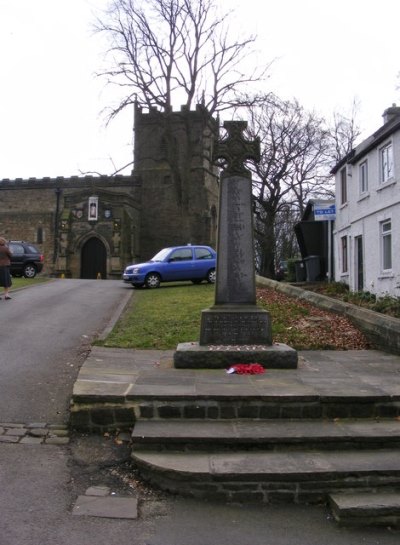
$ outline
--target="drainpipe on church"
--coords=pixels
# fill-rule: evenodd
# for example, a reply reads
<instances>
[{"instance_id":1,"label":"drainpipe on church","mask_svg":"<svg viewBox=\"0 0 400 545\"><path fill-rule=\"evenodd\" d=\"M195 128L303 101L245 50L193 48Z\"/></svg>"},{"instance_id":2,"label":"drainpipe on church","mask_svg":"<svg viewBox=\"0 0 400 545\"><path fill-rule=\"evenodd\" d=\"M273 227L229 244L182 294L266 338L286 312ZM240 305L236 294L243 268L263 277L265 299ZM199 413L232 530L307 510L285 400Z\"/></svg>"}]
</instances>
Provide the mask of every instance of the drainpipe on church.
<instances>
[{"instance_id":1,"label":"drainpipe on church","mask_svg":"<svg viewBox=\"0 0 400 545\"><path fill-rule=\"evenodd\" d=\"M62 192L63 191L59 188L55 188L56 200L55 220L54 231L54 238L53 259L53 265L57 264L56 263L57 255L58 251L58 224L60 204L60 199Z\"/></svg>"}]
</instances>

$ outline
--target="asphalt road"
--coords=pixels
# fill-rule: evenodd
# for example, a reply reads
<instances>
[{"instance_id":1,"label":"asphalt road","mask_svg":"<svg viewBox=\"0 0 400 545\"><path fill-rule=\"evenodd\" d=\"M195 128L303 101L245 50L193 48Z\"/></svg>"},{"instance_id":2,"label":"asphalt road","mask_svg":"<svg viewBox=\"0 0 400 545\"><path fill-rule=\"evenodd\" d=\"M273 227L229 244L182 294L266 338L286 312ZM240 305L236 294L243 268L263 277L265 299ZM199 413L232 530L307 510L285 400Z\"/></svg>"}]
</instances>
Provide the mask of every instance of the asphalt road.
<instances>
[{"instance_id":1,"label":"asphalt road","mask_svg":"<svg viewBox=\"0 0 400 545\"><path fill-rule=\"evenodd\" d=\"M131 293L131 289L120 281L64 279L58 279L14 292L10 301L0 300L0 422L37 422L66 423L69 400L80 363L93 338L102 331L125 298Z\"/></svg>"},{"instance_id":2,"label":"asphalt road","mask_svg":"<svg viewBox=\"0 0 400 545\"><path fill-rule=\"evenodd\" d=\"M0 443L0 545L297 545L399 545L400 531L388 529L343 529L336 525L324 507L287 505L275 506L253 505L229 505L185 499L157 492L138 482L134 487L114 473L123 474L124 460L129 459L129 447L116 446L110 438L75 434L67 446ZM58 280L14 293L12 301L0 300L0 422L43 422L66 423L68 404L76 374L93 338L105 327L122 306L132 292L131 288L118 281ZM76 498L92 485L106 485L118 495L140 496L139 519L133 520L71 516L71 511Z\"/></svg>"}]
</instances>

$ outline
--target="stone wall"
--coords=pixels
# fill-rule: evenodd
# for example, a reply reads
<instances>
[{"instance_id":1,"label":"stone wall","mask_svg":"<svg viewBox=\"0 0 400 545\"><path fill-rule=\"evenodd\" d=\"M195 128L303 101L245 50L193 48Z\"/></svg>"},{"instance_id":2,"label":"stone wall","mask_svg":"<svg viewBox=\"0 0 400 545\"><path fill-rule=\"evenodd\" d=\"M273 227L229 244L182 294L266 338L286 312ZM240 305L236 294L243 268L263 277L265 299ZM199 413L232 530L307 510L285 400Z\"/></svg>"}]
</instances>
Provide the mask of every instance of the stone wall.
<instances>
[{"instance_id":1,"label":"stone wall","mask_svg":"<svg viewBox=\"0 0 400 545\"><path fill-rule=\"evenodd\" d=\"M258 276L257 281L258 285L278 290L290 296L305 300L320 308L333 312L347 316L368 338L374 346L384 351L396 354L400 354L400 320L396 318L368 310L345 302L294 286L290 284Z\"/></svg>"},{"instance_id":2,"label":"stone wall","mask_svg":"<svg viewBox=\"0 0 400 545\"><path fill-rule=\"evenodd\" d=\"M14 183L2 181L0 187L0 234L8 239L29 241L35 243L45 256L44 273L50 273L54 249L54 237L56 198L53 189L42 187L36 189L33 181L18 181Z\"/></svg>"},{"instance_id":3,"label":"stone wall","mask_svg":"<svg viewBox=\"0 0 400 545\"><path fill-rule=\"evenodd\" d=\"M16 180L0 180L0 233L8 239L29 241L35 243L45 256L44 274L81 277L81 252L84 245L90 238L98 238L104 244L107 254L106 263L107 277L120 277L123 267L140 255L139 227L140 223L140 181L133 176L101 177L88 176L67 178ZM88 221L88 200L94 194L98 200L98 213L96 221Z\"/></svg>"}]
</instances>

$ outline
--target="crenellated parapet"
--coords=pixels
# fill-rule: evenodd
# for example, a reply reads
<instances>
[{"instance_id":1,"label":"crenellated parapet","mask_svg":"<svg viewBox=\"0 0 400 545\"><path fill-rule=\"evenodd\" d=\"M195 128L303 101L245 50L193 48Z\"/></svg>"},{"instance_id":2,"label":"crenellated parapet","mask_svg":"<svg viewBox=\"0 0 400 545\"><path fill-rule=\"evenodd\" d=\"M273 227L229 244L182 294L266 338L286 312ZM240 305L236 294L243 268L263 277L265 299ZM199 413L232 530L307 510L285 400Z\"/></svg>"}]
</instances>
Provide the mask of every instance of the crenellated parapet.
<instances>
[{"instance_id":1,"label":"crenellated parapet","mask_svg":"<svg viewBox=\"0 0 400 545\"><path fill-rule=\"evenodd\" d=\"M55 177L45 177L41 178L31 177L30 178L0 179L0 190L3 189L48 189L60 187L67 189L83 188L88 186L92 187L125 186L140 186L141 182L139 176L129 175L121 175L111 176L105 175L99 176L87 175L85 176L77 176L65 177L61 176Z\"/></svg>"}]
</instances>

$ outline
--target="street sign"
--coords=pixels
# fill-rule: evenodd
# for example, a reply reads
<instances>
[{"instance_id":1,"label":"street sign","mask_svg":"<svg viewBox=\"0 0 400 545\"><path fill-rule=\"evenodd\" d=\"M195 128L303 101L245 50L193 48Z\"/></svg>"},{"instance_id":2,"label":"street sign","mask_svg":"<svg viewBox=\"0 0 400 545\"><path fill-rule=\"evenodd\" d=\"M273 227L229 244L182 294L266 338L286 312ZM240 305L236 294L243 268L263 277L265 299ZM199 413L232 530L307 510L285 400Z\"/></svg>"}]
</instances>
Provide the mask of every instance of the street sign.
<instances>
[{"instance_id":1,"label":"street sign","mask_svg":"<svg viewBox=\"0 0 400 545\"><path fill-rule=\"evenodd\" d=\"M335 220L336 216L336 209L335 204L323 203L314 203L314 217L315 221L322 221Z\"/></svg>"}]
</instances>

